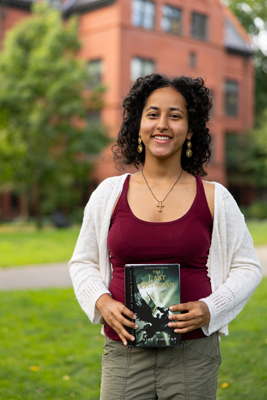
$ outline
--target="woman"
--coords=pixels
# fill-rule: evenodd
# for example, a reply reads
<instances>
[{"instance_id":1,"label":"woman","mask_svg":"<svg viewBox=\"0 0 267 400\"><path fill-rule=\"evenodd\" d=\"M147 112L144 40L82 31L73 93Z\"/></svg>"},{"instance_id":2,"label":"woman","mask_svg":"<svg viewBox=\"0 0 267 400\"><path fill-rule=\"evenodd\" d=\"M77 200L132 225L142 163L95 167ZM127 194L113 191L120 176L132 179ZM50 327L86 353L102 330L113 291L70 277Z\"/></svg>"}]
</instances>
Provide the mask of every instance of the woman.
<instances>
[{"instance_id":1,"label":"woman","mask_svg":"<svg viewBox=\"0 0 267 400\"><path fill-rule=\"evenodd\" d=\"M84 220L75 250L70 263L70 271L77 298L82 308L93 323L104 323L105 342L102 366L101 400L136 399L142 400L163 399L211 400L216 398L217 381L220 358L218 335L228 335L227 324L241 311L261 280L261 269L242 215L229 192L219 184L202 181L200 177L206 175L202 166L210 160L210 135L207 126L211 104L209 92L201 78L178 77L171 79L161 74L153 74L137 79L123 103L123 121L114 150L115 162L136 166L139 172L108 179L101 183L93 194L85 209ZM169 317L169 326L182 335L183 346L175 348L137 348L127 347L127 340L135 340L124 327L139 328L127 318L135 319L135 315L124 305L124 268L125 263L179 263L181 267L181 304L172 306L170 310L183 312Z\"/></svg>"}]
</instances>

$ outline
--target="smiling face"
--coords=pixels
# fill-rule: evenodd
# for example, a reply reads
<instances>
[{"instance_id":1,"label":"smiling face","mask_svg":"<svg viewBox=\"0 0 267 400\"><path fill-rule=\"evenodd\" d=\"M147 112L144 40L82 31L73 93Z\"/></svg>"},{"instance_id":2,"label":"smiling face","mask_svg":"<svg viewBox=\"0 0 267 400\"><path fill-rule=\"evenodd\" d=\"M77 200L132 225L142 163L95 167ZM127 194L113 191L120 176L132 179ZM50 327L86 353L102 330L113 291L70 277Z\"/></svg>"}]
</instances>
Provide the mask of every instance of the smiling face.
<instances>
[{"instance_id":1,"label":"smiling face","mask_svg":"<svg viewBox=\"0 0 267 400\"><path fill-rule=\"evenodd\" d=\"M165 87L156 90L149 96L143 110L139 133L145 146L145 159L146 161L151 158L159 158L163 159L168 158L174 158L180 160L182 147L187 137L189 140L193 134L188 133L188 115L185 98L177 91L170 87Z\"/></svg>"}]
</instances>

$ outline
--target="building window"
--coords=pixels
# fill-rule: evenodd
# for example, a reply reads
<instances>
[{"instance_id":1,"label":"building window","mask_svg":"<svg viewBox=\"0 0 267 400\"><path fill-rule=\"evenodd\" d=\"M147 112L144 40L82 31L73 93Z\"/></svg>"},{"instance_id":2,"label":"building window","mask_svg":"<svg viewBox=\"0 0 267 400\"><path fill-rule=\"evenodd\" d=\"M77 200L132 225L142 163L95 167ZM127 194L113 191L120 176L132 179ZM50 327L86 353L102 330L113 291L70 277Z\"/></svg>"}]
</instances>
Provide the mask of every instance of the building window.
<instances>
[{"instance_id":1,"label":"building window","mask_svg":"<svg viewBox=\"0 0 267 400\"><path fill-rule=\"evenodd\" d=\"M193 13L192 16L192 36L198 39L203 40L207 40L207 24L208 20L207 16L201 14L195 13Z\"/></svg>"},{"instance_id":2,"label":"building window","mask_svg":"<svg viewBox=\"0 0 267 400\"><path fill-rule=\"evenodd\" d=\"M134 82L138 77L148 75L154 72L155 70L155 65L154 61L140 58L139 58L136 57L131 60L131 81Z\"/></svg>"},{"instance_id":3,"label":"building window","mask_svg":"<svg viewBox=\"0 0 267 400\"><path fill-rule=\"evenodd\" d=\"M216 147L216 138L213 134L211 137L210 150L211 148L211 154L209 162L209 164L213 164L213 166L216 162L216 153L215 155Z\"/></svg>"},{"instance_id":4,"label":"building window","mask_svg":"<svg viewBox=\"0 0 267 400\"><path fill-rule=\"evenodd\" d=\"M88 86L90 88L92 88L100 84L102 80L102 60L100 59L96 59L98 60L93 60L88 62L88 73L89 71L90 80Z\"/></svg>"},{"instance_id":5,"label":"building window","mask_svg":"<svg viewBox=\"0 0 267 400\"><path fill-rule=\"evenodd\" d=\"M238 95L239 89L238 84L236 81L226 80L225 83L225 114L229 116L237 116L238 114Z\"/></svg>"},{"instance_id":6,"label":"building window","mask_svg":"<svg viewBox=\"0 0 267 400\"><path fill-rule=\"evenodd\" d=\"M196 68L196 58L197 60L196 54L195 52L191 52L189 55L189 64L190 68Z\"/></svg>"},{"instance_id":7,"label":"building window","mask_svg":"<svg viewBox=\"0 0 267 400\"><path fill-rule=\"evenodd\" d=\"M179 35L182 33L182 13L180 9L172 7L166 5L162 7L162 12L163 16L161 22L162 29L167 32L168 32Z\"/></svg>"},{"instance_id":8,"label":"building window","mask_svg":"<svg viewBox=\"0 0 267 400\"><path fill-rule=\"evenodd\" d=\"M132 23L133 25L138 27L142 27L146 29L153 29L154 25L155 7L154 3L150 1L142 0L133 0L132 3Z\"/></svg>"},{"instance_id":9,"label":"building window","mask_svg":"<svg viewBox=\"0 0 267 400\"><path fill-rule=\"evenodd\" d=\"M212 119L215 115L215 95L213 90L210 90L210 95L212 102L212 107L210 111L210 119Z\"/></svg>"}]
</instances>

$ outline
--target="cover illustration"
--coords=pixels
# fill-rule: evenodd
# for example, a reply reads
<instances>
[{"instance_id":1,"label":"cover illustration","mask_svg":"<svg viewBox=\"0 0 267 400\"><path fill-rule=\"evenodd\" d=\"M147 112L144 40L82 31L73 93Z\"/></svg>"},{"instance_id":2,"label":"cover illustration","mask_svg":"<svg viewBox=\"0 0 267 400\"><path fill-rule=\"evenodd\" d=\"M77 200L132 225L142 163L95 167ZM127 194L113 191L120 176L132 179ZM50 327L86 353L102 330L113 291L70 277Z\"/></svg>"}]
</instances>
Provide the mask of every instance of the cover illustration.
<instances>
[{"instance_id":1,"label":"cover illustration","mask_svg":"<svg viewBox=\"0 0 267 400\"><path fill-rule=\"evenodd\" d=\"M141 347L156 347L177 346L181 344L181 335L174 332L174 328L169 328L167 324L171 321L167 317L174 312L169 311L170 306L180 303L180 264L125 264L125 303L127 307L134 312L137 317L135 321L138 326L137 330L126 327L130 334L136 337L134 342L128 341L128 346Z\"/></svg>"}]
</instances>

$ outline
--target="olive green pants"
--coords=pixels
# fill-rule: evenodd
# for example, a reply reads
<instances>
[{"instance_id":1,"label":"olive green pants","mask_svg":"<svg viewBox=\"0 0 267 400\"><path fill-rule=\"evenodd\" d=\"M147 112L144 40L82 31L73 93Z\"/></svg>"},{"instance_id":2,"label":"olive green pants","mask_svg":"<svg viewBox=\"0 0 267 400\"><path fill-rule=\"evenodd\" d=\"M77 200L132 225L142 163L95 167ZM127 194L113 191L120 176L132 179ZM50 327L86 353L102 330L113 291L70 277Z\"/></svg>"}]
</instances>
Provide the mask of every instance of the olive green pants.
<instances>
[{"instance_id":1,"label":"olive green pants","mask_svg":"<svg viewBox=\"0 0 267 400\"><path fill-rule=\"evenodd\" d=\"M102 370L101 393L100 400L177 400L216 400L218 373L221 360L219 341L217 333L208 337L201 339L183 341L181 347L151 348L137 348L127 347L120 343L105 337L104 353L102 359Z\"/></svg>"}]
</instances>

